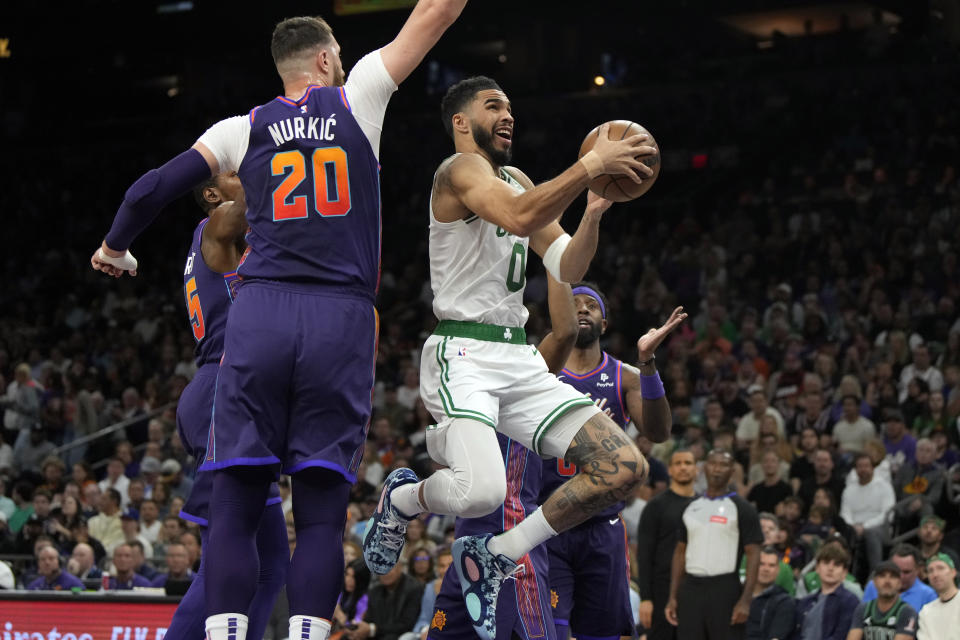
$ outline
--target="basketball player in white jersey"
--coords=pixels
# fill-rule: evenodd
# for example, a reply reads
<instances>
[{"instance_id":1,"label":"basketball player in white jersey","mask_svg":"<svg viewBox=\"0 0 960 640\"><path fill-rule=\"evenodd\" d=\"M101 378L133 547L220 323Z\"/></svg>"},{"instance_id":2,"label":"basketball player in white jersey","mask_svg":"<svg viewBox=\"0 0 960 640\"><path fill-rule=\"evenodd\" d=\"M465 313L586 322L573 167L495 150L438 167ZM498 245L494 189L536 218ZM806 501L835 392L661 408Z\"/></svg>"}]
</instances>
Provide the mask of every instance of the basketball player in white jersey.
<instances>
[{"instance_id":1,"label":"basketball player in white jersey","mask_svg":"<svg viewBox=\"0 0 960 640\"><path fill-rule=\"evenodd\" d=\"M523 326L528 314L522 302L528 246L541 256L548 271L561 282L575 282L584 275L596 249L600 212L588 210L574 237L567 236L556 220L596 175L625 174L638 183L653 173L636 158L657 153L643 135L610 142L603 127L594 150L557 177L536 187L522 171L509 166L514 121L508 98L492 79L480 77L463 81L448 90L442 105L444 122L458 153L442 163L435 177L431 199L430 252L434 310L441 323L423 347L421 367L421 396L439 424L426 435L430 456L447 467L421 483L409 469L396 470L387 478L379 506L364 535L364 555L372 571L383 574L397 561L407 520L424 511L468 517L483 516L503 504L506 486L497 430L544 457L561 457L584 471L560 487L540 508L515 527L497 536L471 536L457 539L452 550L469 615L480 638L495 638L495 606L501 583L515 569L517 560L537 545L626 497L647 473L646 461L623 431L588 398L552 376L535 348L526 344Z\"/></svg>"}]
</instances>

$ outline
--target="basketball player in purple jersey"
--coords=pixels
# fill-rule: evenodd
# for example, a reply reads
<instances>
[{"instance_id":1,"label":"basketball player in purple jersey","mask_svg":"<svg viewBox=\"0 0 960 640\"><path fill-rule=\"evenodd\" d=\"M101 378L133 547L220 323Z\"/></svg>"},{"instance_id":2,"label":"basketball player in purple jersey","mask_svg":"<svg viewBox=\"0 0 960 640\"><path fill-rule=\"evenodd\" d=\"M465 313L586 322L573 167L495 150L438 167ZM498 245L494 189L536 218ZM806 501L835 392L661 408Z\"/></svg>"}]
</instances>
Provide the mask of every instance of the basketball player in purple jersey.
<instances>
[{"instance_id":1,"label":"basketball player in purple jersey","mask_svg":"<svg viewBox=\"0 0 960 640\"><path fill-rule=\"evenodd\" d=\"M350 485L355 481L370 417L377 333L374 303L379 277L380 243L379 142L384 113L391 95L462 12L467 0L420 0L394 41L360 59L345 82L338 43L324 20L308 17L286 19L274 29L271 48L285 94L244 114L215 123L187 152L142 177L128 190L110 232L91 260L94 267L117 277L138 267L127 248L167 202L219 172L238 171L248 204L248 248L237 270L242 282L228 318L223 361L219 371L204 470L214 473L206 586L208 640L246 640L248 611L257 583L256 534L271 483L280 469L293 476L293 503L298 543L288 574L291 639L325 640L343 577L342 538Z\"/></svg>"},{"instance_id":2,"label":"basketball player in purple jersey","mask_svg":"<svg viewBox=\"0 0 960 640\"><path fill-rule=\"evenodd\" d=\"M517 561L520 568L514 575L515 581L500 591L496 607L497 640L556 640L548 580L548 559L546 545L539 545ZM497 434L505 465L507 490L505 502L490 514L475 518L457 518L455 528L456 537L502 532L514 527L529 513L538 509L541 487L541 459L528 449L502 434ZM548 297L552 330L541 342L538 348L551 373L558 373L572 350L577 336L576 315L570 286L558 282L548 274ZM441 585L428 633L428 640L473 640L477 638L456 573L448 571ZM596 197L588 206L601 213L613 203Z\"/></svg>"},{"instance_id":3,"label":"basketball player in purple jersey","mask_svg":"<svg viewBox=\"0 0 960 640\"><path fill-rule=\"evenodd\" d=\"M243 237L247 227L244 194L237 173L224 173L211 178L193 191L197 202L208 215L196 227L184 271L184 293L188 316L196 345L197 372L181 394L177 408L177 426L182 443L199 465L204 462L217 373L222 352L228 312L233 300L232 288L237 280L236 268L246 246ZM285 582L289 560L286 526L278 490L273 485L257 535L257 548L260 564L257 589L249 610L250 637L262 637L276 598ZM172 640L190 640L203 637L206 614L205 586L207 553L202 556L199 572L178 606L166 634ZM212 490L212 473L199 473L179 517L201 525L202 548L208 549L209 502Z\"/></svg>"},{"instance_id":4,"label":"basketball player in purple jersey","mask_svg":"<svg viewBox=\"0 0 960 640\"><path fill-rule=\"evenodd\" d=\"M629 589L629 563L625 528L619 513L625 503L619 502L604 509L585 522L548 540L551 596L556 603L553 612L559 640L571 637L610 640L633 634L634 628ZM654 441L665 441L672 423L670 408L654 364L654 352L667 335L686 318L679 306L660 330L652 330L638 341L639 370L612 357L600 349L599 338L606 331L608 320L606 299L595 284L583 282L574 286L573 291L579 329L575 347L557 377L593 399L621 429L632 419L641 432ZM577 467L559 458L543 461L543 488L540 496L544 500L577 471Z\"/></svg>"}]
</instances>

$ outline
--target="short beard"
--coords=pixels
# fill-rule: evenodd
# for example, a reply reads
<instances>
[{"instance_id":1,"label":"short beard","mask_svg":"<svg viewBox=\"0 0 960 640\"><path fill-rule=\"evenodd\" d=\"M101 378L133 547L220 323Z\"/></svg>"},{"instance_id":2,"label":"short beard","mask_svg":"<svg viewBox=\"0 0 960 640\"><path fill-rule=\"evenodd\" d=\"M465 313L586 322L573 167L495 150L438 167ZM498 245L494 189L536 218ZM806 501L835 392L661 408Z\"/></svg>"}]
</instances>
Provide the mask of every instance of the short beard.
<instances>
[{"instance_id":1,"label":"short beard","mask_svg":"<svg viewBox=\"0 0 960 640\"><path fill-rule=\"evenodd\" d=\"M512 155L512 150L509 146L506 150L500 150L495 147L493 143L493 133L471 123L471 127L474 140L478 147L487 154L492 161L498 166L504 166L510 163Z\"/></svg>"},{"instance_id":2,"label":"short beard","mask_svg":"<svg viewBox=\"0 0 960 640\"><path fill-rule=\"evenodd\" d=\"M596 325L591 325L588 327L580 327L576 338L575 347L579 349L585 349L591 346L598 341L601 334L600 326Z\"/></svg>"}]
</instances>

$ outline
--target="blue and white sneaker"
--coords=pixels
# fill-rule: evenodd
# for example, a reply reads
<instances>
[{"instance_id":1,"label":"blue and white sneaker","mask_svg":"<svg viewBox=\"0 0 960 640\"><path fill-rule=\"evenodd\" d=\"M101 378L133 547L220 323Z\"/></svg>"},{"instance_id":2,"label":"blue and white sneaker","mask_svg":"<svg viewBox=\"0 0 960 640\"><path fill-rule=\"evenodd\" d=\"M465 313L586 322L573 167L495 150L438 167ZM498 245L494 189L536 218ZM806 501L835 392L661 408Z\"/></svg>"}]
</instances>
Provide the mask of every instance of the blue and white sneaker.
<instances>
[{"instance_id":1,"label":"blue and white sneaker","mask_svg":"<svg viewBox=\"0 0 960 640\"><path fill-rule=\"evenodd\" d=\"M405 533L410 519L399 512L392 504L390 497L391 492L399 486L420 481L410 468L399 468L390 473L385 480L378 507L366 526L363 541L363 554L368 568L375 574L383 575L389 572L398 562L405 540Z\"/></svg>"},{"instance_id":2,"label":"blue and white sneaker","mask_svg":"<svg viewBox=\"0 0 960 640\"><path fill-rule=\"evenodd\" d=\"M496 640L496 603L503 582L519 569L519 565L503 555L494 555L488 550L487 543L493 536L492 534L460 537L452 544L453 566L457 571L469 618L476 632L484 640Z\"/></svg>"}]
</instances>

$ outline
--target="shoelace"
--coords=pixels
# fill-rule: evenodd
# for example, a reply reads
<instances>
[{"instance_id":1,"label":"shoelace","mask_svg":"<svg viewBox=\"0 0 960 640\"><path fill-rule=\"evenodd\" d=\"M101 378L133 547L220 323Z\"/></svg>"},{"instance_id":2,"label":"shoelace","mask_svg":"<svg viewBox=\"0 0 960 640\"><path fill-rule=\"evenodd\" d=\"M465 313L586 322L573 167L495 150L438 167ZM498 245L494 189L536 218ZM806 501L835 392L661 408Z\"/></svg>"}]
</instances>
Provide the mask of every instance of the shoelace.
<instances>
[{"instance_id":1,"label":"shoelace","mask_svg":"<svg viewBox=\"0 0 960 640\"><path fill-rule=\"evenodd\" d=\"M378 524L381 529L381 545L392 550L398 550L403 547L407 523L390 511Z\"/></svg>"}]
</instances>

